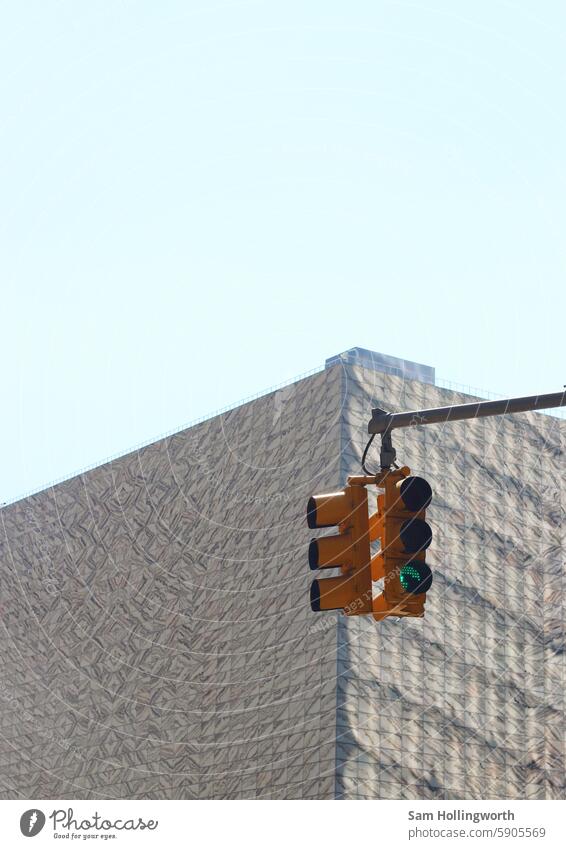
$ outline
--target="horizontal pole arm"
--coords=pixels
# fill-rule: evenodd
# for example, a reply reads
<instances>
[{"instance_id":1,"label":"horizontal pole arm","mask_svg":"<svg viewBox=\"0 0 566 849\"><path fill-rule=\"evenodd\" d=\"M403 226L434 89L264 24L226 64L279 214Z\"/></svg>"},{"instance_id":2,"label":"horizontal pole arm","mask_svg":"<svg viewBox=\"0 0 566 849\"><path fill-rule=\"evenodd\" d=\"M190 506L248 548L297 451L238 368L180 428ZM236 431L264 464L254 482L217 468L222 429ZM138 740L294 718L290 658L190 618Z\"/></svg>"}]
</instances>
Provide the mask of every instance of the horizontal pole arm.
<instances>
[{"instance_id":1,"label":"horizontal pole arm","mask_svg":"<svg viewBox=\"0 0 566 849\"><path fill-rule=\"evenodd\" d=\"M368 425L368 434L383 434L395 428L407 427L469 419L520 412L554 408L566 405L566 388L561 392L491 401L484 401L420 410L397 413L386 413L379 408L372 411L372 418Z\"/></svg>"}]
</instances>

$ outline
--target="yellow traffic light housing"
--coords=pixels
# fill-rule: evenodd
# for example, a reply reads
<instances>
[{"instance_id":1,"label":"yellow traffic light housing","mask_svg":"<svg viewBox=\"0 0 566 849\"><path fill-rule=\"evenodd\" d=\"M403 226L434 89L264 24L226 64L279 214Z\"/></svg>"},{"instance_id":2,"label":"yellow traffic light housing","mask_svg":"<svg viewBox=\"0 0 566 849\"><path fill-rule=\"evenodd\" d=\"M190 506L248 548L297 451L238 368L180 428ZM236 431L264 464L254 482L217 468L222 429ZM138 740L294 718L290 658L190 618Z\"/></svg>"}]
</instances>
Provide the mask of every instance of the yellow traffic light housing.
<instances>
[{"instance_id":1,"label":"yellow traffic light housing","mask_svg":"<svg viewBox=\"0 0 566 849\"><path fill-rule=\"evenodd\" d=\"M310 529L338 526L339 533L312 539L309 548L309 564L312 569L341 569L341 577L322 578L312 582L310 591L311 609L316 612L327 610L341 609L348 615L372 613L371 561L367 492L364 485L351 483L349 478L348 485L341 491L310 497L307 507L307 522Z\"/></svg>"},{"instance_id":2,"label":"yellow traffic light housing","mask_svg":"<svg viewBox=\"0 0 566 849\"><path fill-rule=\"evenodd\" d=\"M372 581L384 580L383 592L372 603L374 619L380 620L388 616L400 616L423 617L426 594L432 583L432 573L425 561L426 551L432 539L432 532L425 518L426 509L432 498L432 491L427 481L420 477L410 475L410 471L406 466L399 469L389 470L379 476L377 485L385 491L378 496L378 512L370 517L370 540L380 540L381 548L371 561Z\"/></svg>"},{"instance_id":3,"label":"yellow traffic light housing","mask_svg":"<svg viewBox=\"0 0 566 849\"><path fill-rule=\"evenodd\" d=\"M427 591L432 583L432 573L426 562L426 551L432 539L432 532L425 518L426 510L432 498L432 491L427 481L420 477L411 475L408 466L393 470L385 469L376 475L350 476L344 490L310 497L307 507L308 528L338 527L339 533L312 539L309 548L309 564L311 569L340 569L342 576L317 579L312 582L310 591L311 609L315 612L340 609L347 615L372 614L377 621L390 616L423 617ZM366 485L373 485L384 491L377 498L378 511L369 517ZM383 592L373 599L372 582L383 580ZM380 550L371 557L371 543L380 540Z\"/></svg>"}]
</instances>

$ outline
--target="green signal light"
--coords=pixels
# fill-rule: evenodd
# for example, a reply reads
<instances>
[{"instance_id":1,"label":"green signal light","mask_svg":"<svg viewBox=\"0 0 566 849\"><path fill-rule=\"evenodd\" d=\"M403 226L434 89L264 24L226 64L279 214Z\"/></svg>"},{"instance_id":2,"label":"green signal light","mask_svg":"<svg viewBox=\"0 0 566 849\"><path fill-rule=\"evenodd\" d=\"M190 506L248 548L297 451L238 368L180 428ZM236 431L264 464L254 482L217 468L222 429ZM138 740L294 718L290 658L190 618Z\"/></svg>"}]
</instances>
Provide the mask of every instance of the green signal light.
<instances>
[{"instance_id":1,"label":"green signal light","mask_svg":"<svg viewBox=\"0 0 566 849\"><path fill-rule=\"evenodd\" d=\"M401 569L400 576L401 583L405 591L411 591L416 583L418 584L420 577L419 571L410 564Z\"/></svg>"},{"instance_id":2,"label":"green signal light","mask_svg":"<svg viewBox=\"0 0 566 849\"><path fill-rule=\"evenodd\" d=\"M399 576L400 582L405 592L415 594L425 593L429 590L432 583L432 573L429 567L425 563L413 562L405 565L400 569Z\"/></svg>"}]
</instances>

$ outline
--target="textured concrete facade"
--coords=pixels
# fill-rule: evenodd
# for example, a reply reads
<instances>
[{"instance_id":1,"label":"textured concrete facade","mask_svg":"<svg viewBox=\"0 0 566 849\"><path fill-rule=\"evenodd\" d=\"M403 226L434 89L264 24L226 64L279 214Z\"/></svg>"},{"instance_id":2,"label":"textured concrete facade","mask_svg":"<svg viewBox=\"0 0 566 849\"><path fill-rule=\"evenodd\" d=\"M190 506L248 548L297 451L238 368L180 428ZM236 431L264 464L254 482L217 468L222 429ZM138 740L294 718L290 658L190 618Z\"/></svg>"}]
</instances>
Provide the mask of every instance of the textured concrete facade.
<instances>
[{"instance_id":1,"label":"textured concrete facade","mask_svg":"<svg viewBox=\"0 0 566 849\"><path fill-rule=\"evenodd\" d=\"M399 460L428 478L435 494L429 515L435 536L429 558L435 577L424 620L388 620L310 613L305 508L308 495L341 486L348 473L358 472L371 406L406 409L467 401L468 396L347 363L338 363L319 373L3 509L1 542L2 668L0 683L0 794L5 798L562 798L566 797L564 722L564 421L534 413L404 431L396 438Z\"/></svg>"},{"instance_id":2,"label":"textured concrete facade","mask_svg":"<svg viewBox=\"0 0 566 849\"><path fill-rule=\"evenodd\" d=\"M425 620L389 621L376 625L364 616L338 619L337 796L349 798L522 798L545 799L566 798L564 684L566 586L564 582L564 422L557 418L531 413L394 431L399 460L430 481L435 497L427 514L435 536L427 558L434 572L434 583L427 597ZM359 469L368 407L379 406L395 412L467 402L470 396L361 369L348 371L347 401L343 422L342 477Z\"/></svg>"}]
</instances>

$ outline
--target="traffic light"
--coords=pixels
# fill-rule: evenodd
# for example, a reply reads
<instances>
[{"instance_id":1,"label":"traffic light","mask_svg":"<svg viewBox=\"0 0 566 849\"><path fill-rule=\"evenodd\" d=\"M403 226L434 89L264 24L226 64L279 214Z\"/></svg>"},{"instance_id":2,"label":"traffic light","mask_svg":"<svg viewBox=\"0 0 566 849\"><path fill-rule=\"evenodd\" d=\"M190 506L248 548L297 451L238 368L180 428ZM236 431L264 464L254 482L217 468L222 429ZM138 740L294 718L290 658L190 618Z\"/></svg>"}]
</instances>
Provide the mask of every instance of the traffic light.
<instances>
[{"instance_id":1,"label":"traffic light","mask_svg":"<svg viewBox=\"0 0 566 849\"><path fill-rule=\"evenodd\" d=\"M367 495L365 486L348 484L342 491L312 496L307 504L307 522L310 529L338 526L339 533L312 539L309 548L309 564L311 569L340 569L342 574L338 577L321 578L312 582L310 591L311 609L316 612L327 610L341 609L348 615L372 613L371 560Z\"/></svg>"},{"instance_id":2,"label":"traffic light","mask_svg":"<svg viewBox=\"0 0 566 849\"><path fill-rule=\"evenodd\" d=\"M373 600L373 616L378 620L391 616L423 617L426 594L432 583L432 573L425 561L426 551L432 539L432 531L425 519L425 512L432 498L432 489L425 479L411 475L407 467L388 472L378 486L385 490L378 497L378 512L370 517L370 540L380 540L381 548L371 561L372 581L384 580L383 592Z\"/></svg>"}]
</instances>

